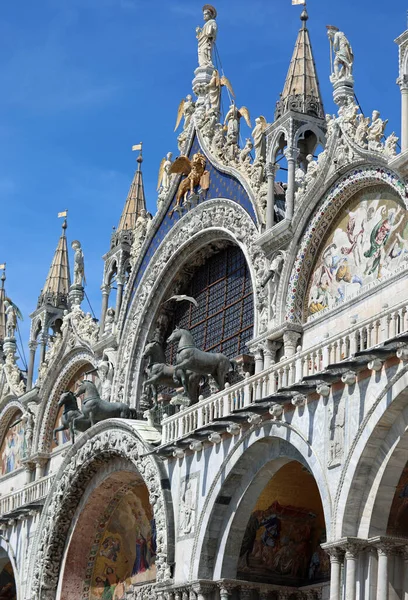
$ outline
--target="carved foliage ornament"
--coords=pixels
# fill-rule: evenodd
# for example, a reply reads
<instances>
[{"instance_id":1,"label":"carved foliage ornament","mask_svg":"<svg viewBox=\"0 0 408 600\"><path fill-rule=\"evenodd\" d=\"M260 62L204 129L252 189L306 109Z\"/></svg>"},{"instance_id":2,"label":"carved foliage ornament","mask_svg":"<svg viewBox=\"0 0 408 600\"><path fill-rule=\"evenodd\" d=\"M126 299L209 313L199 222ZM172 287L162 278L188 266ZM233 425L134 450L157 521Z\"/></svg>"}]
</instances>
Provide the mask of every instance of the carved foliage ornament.
<instances>
[{"instance_id":1,"label":"carved foliage ornament","mask_svg":"<svg viewBox=\"0 0 408 600\"><path fill-rule=\"evenodd\" d=\"M152 301L158 286L163 286L163 281L170 270L168 263L178 250L184 246L196 235L209 229L217 228L226 231L239 243L245 254L250 259L249 267L255 280L255 303L260 309L267 301L267 292L262 285L263 278L266 266L266 258L260 247L255 244L257 229L247 212L233 201L217 199L208 201L185 215L172 229L152 259L134 296L131 308L127 316L123 334L123 343L119 350L118 368L114 385L114 396L119 400L123 398L125 385L129 379L132 368L132 355L135 342L138 338L140 326Z\"/></svg>"},{"instance_id":2,"label":"carved foliage ornament","mask_svg":"<svg viewBox=\"0 0 408 600\"><path fill-rule=\"evenodd\" d=\"M142 477L149 491L149 497L157 527L157 581L163 581L169 577L167 562L167 521L159 471L152 458L144 456L145 448L140 441L128 432L111 430L101 432L89 440L74 454L66 465L61 476L54 482L50 504L46 505L40 526L35 568L32 585L33 600L44 600L48 595L53 598L57 587L67 535L78 504L89 482L96 472L114 457L124 457L133 463Z\"/></svg>"}]
</instances>

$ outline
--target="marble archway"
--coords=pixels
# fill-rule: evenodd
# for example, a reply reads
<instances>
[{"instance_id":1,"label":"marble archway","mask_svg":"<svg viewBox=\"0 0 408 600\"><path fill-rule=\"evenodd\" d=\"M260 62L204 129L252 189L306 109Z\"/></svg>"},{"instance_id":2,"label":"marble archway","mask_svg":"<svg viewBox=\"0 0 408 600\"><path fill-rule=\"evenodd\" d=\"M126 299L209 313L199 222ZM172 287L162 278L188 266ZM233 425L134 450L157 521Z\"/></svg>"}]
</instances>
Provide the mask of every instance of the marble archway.
<instances>
[{"instance_id":1,"label":"marble archway","mask_svg":"<svg viewBox=\"0 0 408 600\"><path fill-rule=\"evenodd\" d=\"M55 478L46 503L43 510L34 543L27 585L34 600L55 600L64 583L60 578L69 557L65 550L72 538L75 544L75 518L79 519L81 504L85 507L92 494L106 480L111 490L116 493L124 486L129 486L129 490L143 481L148 491L148 501L152 509L152 517L159 532L156 542L156 553L155 560L157 581L165 581L171 577L170 565L174 559L174 529L172 507L169 486L163 483L167 477L162 465L153 457L146 455L147 448L133 424L126 421L115 419L96 424L91 431L85 433L69 450ZM91 501L90 510L96 505Z\"/></svg>"}]
</instances>

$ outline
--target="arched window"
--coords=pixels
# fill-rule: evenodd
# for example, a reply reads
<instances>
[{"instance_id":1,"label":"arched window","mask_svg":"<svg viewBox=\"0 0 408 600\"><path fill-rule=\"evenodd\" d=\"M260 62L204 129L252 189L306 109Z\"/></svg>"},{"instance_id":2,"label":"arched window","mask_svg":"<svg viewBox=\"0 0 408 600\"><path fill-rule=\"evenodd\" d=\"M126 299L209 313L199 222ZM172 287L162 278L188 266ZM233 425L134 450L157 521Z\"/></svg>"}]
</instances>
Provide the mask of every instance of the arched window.
<instances>
[{"instance_id":1,"label":"arched window","mask_svg":"<svg viewBox=\"0 0 408 600\"><path fill-rule=\"evenodd\" d=\"M238 247L230 245L207 259L205 263L193 270L190 280L183 289L183 293L196 299L198 307L186 302L176 303L174 312L168 329L169 334L175 327L187 329L192 333L196 346L204 351L221 352L230 358L247 353L246 342L253 337L254 312L252 286L249 272L244 255ZM167 360L169 364L174 364L176 359L176 346L170 344L167 349Z\"/></svg>"}]
</instances>

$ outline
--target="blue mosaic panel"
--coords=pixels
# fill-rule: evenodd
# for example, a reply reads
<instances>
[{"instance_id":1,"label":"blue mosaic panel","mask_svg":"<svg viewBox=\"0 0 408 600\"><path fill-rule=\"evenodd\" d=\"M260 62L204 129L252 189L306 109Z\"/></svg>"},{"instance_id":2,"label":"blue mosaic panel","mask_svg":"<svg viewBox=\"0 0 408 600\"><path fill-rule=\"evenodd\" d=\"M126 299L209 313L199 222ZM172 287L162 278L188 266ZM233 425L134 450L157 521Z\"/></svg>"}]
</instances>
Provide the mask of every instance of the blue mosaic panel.
<instances>
[{"instance_id":1,"label":"blue mosaic panel","mask_svg":"<svg viewBox=\"0 0 408 600\"><path fill-rule=\"evenodd\" d=\"M202 203L208 200L218 198L225 198L236 202L242 206L248 213L256 224L257 221L254 207L244 188L238 180L228 174L222 173L215 168L207 158L206 170L210 172L210 186L204 197L200 195L198 203ZM185 212L180 215L176 211L171 217L170 214L176 203L176 199L175 195L154 236L145 252L136 277L134 281L133 287L127 308L128 312L137 288L149 262L167 234ZM195 137L189 154L189 157L198 152L204 153L199 144L197 137Z\"/></svg>"}]
</instances>

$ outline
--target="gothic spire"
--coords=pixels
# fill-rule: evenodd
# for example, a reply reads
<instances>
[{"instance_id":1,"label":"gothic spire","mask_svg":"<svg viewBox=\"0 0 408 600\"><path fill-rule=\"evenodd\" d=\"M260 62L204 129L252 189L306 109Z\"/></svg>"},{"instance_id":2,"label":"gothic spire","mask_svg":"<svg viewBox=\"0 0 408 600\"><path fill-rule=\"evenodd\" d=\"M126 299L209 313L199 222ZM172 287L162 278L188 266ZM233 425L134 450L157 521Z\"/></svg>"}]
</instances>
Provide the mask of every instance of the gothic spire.
<instances>
[{"instance_id":1,"label":"gothic spire","mask_svg":"<svg viewBox=\"0 0 408 600\"><path fill-rule=\"evenodd\" d=\"M38 301L38 308L45 304L49 304L57 308L66 308L68 295L71 282L66 234L67 222L65 218L62 227L62 231L49 271L45 284Z\"/></svg>"},{"instance_id":2,"label":"gothic spire","mask_svg":"<svg viewBox=\"0 0 408 600\"><path fill-rule=\"evenodd\" d=\"M307 26L308 14L305 7L301 15L302 26L299 31L290 65L288 71L283 91L276 107L275 114L275 119L277 119L290 110L323 119L325 115L316 68L313 56L309 33Z\"/></svg>"},{"instance_id":3,"label":"gothic spire","mask_svg":"<svg viewBox=\"0 0 408 600\"><path fill-rule=\"evenodd\" d=\"M133 148L141 149L137 161L138 165L132 181L121 217L119 223L117 230L117 233L128 230L133 230L135 227L137 219L140 214L142 209L146 210L146 203L144 189L142 172L141 167L143 160L141 148L141 143Z\"/></svg>"}]
</instances>

